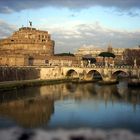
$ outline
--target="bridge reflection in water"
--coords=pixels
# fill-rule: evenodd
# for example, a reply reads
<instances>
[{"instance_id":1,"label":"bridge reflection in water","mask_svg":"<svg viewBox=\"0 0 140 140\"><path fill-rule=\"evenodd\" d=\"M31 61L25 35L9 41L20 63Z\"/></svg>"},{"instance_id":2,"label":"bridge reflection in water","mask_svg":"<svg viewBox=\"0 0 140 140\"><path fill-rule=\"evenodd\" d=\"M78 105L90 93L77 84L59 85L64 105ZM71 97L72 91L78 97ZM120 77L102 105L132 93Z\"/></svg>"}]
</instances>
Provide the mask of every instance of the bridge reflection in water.
<instances>
[{"instance_id":1,"label":"bridge reflection in water","mask_svg":"<svg viewBox=\"0 0 140 140\"><path fill-rule=\"evenodd\" d=\"M19 126L27 128L52 128L63 127L67 128L88 127L110 128L117 127L121 128L125 127L133 130L138 131L137 125L140 125L136 120L140 117L140 89L128 89L126 81L122 81L117 85L108 85L100 86L95 83L80 84L72 83L52 85L43 86L39 87L35 87L6 92L2 92L0 95L0 128L5 128L13 126ZM108 117L110 117L111 122L109 122ZM121 123L125 120L125 124ZM130 126L131 123L132 129ZM128 114L128 118L126 117Z\"/></svg>"}]
</instances>

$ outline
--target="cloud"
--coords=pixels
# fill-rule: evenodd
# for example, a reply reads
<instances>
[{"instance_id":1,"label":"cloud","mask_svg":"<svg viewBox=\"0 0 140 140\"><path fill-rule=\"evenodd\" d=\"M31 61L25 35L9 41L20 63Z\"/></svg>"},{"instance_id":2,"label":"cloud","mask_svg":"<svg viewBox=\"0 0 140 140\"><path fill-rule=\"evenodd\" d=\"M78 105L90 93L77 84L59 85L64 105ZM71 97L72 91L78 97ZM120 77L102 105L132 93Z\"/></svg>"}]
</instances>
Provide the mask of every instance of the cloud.
<instances>
[{"instance_id":1,"label":"cloud","mask_svg":"<svg viewBox=\"0 0 140 140\"><path fill-rule=\"evenodd\" d=\"M103 48L107 47L108 44L111 43L113 47L120 48L125 48L132 47L140 45L140 41L139 38L140 34L140 30L136 31L123 31L112 29L107 28L102 26L99 22L95 22L94 24L78 24L71 29L62 28L58 27L50 27L50 29L47 25L47 28L43 27L39 29L43 30L47 30L51 35L53 40L55 40L55 51L56 53L65 52L74 52L79 48L84 45L88 45L87 46L91 45ZM0 38L5 38L3 37L10 36L16 29L17 31L17 27L9 24L4 21L0 20L0 30L1 30L0 34Z\"/></svg>"},{"instance_id":2,"label":"cloud","mask_svg":"<svg viewBox=\"0 0 140 140\"><path fill-rule=\"evenodd\" d=\"M45 7L47 6L52 7L62 8L75 9L75 10L87 8L96 6L111 7L115 7L121 9L127 10L128 9L132 9L134 8L139 9L140 7L140 0L0 0L0 13L9 13L15 11L19 11L27 9L33 9Z\"/></svg>"},{"instance_id":3,"label":"cloud","mask_svg":"<svg viewBox=\"0 0 140 140\"><path fill-rule=\"evenodd\" d=\"M64 30L63 28L63 32L59 29L54 29L54 31L50 29L52 36L56 43L56 44L55 48L56 52L74 52L79 48L83 46L84 44L88 46L90 45L97 46L103 48L107 47L109 43L111 43L113 47L120 48L127 48L137 46L140 44L139 35L140 37L140 31L134 31L132 32L115 30L106 28L101 26L97 21L95 24L80 24L76 26L74 30Z\"/></svg>"},{"instance_id":4,"label":"cloud","mask_svg":"<svg viewBox=\"0 0 140 140\"><path fill-rule=\"evenodd\" d=\"M2 20L0 20L0 38L4 38L11 35L11 33L12 33L17 29L15 25L8 24L8 23Z\"/></svg>"}]
</instances>

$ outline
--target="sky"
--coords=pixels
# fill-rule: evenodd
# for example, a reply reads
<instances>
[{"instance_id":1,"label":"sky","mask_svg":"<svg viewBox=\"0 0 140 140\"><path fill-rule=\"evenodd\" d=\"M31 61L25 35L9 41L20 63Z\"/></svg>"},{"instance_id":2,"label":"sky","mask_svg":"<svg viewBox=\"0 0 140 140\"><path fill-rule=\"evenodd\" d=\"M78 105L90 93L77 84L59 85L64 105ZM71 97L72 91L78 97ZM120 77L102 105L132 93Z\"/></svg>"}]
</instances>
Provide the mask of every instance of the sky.
<instances>
[{"instance_id":1,"label":"sky","mask_svg":"<svg viewBox=\"0 0 140 140\"><path fill-rule=\"evenodd\" d=\"M69 52L73 53L83 46L92 46L102 48L106 48L110 44L115 48L127 48L136 47L140 45L140 0L0 0L0 38L5 38L11 35L15 31L19 28L23 26L29 26L29 21L32 21L32 25L37 29L42 30L47 30L51 34L51 38L55 41L55 53Z\"/></svg>"}]
</instances>

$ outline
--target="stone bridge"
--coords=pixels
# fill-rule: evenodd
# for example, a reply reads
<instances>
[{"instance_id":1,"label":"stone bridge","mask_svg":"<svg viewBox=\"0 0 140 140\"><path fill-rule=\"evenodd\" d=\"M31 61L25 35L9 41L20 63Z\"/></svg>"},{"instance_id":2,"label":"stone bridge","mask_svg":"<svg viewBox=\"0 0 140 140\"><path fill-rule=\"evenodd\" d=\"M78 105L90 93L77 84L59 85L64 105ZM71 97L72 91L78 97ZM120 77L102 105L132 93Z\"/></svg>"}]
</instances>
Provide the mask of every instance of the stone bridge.
<instances>
[{"instance_id":1,"label":"stone bridge","mask_svg":"<svg viewBox=\"0 0 140 140\"><path fill-rule=\"evenodd\" d=\"M101 66L92 66L88 67L72 66L57 66L55 67L49 68L45 67L40 68L40 78L43 79L61 78L79 78L81 80L91 80L98 76L100 76L101 77L103 81L116 81L119 74L124 74L122 75L128 77L132 77L139 78L140 76L140 68L139 68L136 66L115 66L111 67Z\"/></svg>"},{"instance_id":2,"label":"stone bridge","mask_svg":"<svg viewBox=\"0 0 140 140\"><path fill-rule=\"evenodd\" d=\"M100 78L104 81L116 81L118 76L118 75L122 74L124 76L132 78L140 78L140 68L136 66L119 66L121 67L115 66L100 66L93 65L89 66L85 66L87 67L81 66L35 66L9 67L0 67L0 81L10 81L23 80L42 79L53 79L72 78L77 78L80 80L92 80L99 77Z\"/></svg>"}]
</instances>

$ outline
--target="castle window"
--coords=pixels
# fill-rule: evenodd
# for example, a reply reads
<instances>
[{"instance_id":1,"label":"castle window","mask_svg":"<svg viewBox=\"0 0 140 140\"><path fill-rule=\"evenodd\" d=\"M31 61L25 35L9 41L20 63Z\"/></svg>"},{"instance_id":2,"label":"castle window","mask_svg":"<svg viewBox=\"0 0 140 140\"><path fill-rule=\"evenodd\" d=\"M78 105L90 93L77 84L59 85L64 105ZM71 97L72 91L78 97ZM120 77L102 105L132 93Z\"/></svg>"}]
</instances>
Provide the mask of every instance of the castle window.
<instances>
[{"instance_id":1,"label":"castle window","mask_svg":"<svg viewBox=\"0 0 140 140\"><path fill-rule=\"evenodd\" d=\"M42 38L42 42L45 42L47 40L43 39Z\"/></svg>"},{"instance_id":2,"label":"castle window","mask_svg":"<svg viewBox=\"0 0 140 140\"><path fill-rule=\"evenodd\" d=\"M48 64L50 62L47 60L45 60L45 63Z\"/></svg>"},{"instance_id":3,"label":"castle window","mask_svg":"<svg viewBox=\"0 0 140 140\"><path fill-rule=\"evenodd\" d=\"M11 40L11 42L14 42L14 40Z\"/></svg>"}]
</instances>

